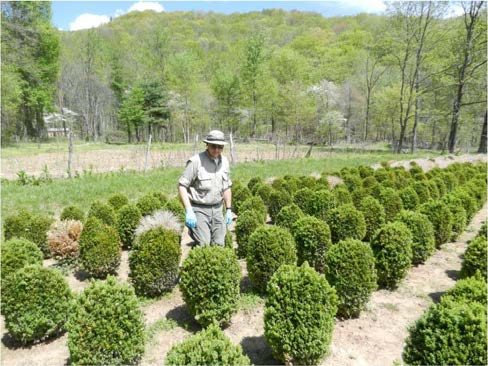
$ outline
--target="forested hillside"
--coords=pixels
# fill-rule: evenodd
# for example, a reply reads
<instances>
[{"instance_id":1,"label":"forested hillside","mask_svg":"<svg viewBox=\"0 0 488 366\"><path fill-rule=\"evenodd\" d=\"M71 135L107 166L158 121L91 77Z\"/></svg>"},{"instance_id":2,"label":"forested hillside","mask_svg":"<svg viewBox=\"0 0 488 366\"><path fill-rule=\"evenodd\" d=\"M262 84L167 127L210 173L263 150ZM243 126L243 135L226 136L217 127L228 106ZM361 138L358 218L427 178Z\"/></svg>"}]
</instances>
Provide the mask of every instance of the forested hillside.
<instances>
[{"instance_id":1,"label":"forested hillside","mask_svg":"<svg viewBox=\"0 0 488 366\"><path fill-rule=\"evenodd\" d=\"M327 144L384 141L392 144L396 151L421 147L455 151L460 148L487 149L480 142L486 141L486 2L467 2L463 4L465 14L455 18L447 18L447 2L396 2L390 5L385 16L363 14L351 17L325 18L319 14L271 9L260 12L229 15L193 12L131 12L95 29L72 32L61 32L45 26L50 10L5 1L2 5L2 139L6 141L15 137L40 137L47 126L38 113L69 110L75 112L63 119L79 138L143 141L151 134L153 139L164 141L191 141L212 127L221 129L237 138L264 138L276 141ZM43 94L40 100L38 91L44 83ZM57 70L54 80L50 71ZM27 20L25 14L35 14Z\"/></svg>"}]
</instances>

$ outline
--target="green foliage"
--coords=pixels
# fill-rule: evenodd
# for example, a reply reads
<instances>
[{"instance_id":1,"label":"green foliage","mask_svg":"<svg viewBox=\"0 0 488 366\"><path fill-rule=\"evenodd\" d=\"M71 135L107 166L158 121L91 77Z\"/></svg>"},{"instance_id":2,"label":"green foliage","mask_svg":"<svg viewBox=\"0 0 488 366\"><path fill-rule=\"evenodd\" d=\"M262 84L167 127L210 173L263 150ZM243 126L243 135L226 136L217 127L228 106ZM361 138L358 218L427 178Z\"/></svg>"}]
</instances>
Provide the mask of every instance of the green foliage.
<instances>
[{"instance_id":1,"label":"green foliage","mask_svg":"<svg viewBox=\"0 0 488 366\"><path fill-rule=\"evenodd\" d=\"M145 337L143 316L133 289L127 284L120 283L110 275L106 281L93 281L78 298L72 315L68 323L68 346L70 354L70 360L73 365L127 365L136 364L143 354Z\"/></svg>"},{"instance_id":2,"label":"green foliage","mask_svg":"<svg viewBox=\"0 0 488 366\"><path fill-rule=\"evenodd\" d=\"M465 229L467 225L467 217L466 210L463 208L461 203L455 203L451 202L451 203L447 202L447 206L452 216L452 224L451 235L450 239L455 240L460 236Z\"/></svg>"},{"instance_id":3,"label":"green foliage","mask_svg":"<svg viewBox=\"0 0 488 366\"><path fill-rule=\"evenodd\" d=\"M355 208L352 204L339 206L339 207L330 211L327 217L326 221L329 225L331 233L332 242L335 243L348 238L362 240L366 234L366 222L363 213Z\"/></svg>"},{"instance_id":4,"label":"green foliage","mask_svg":"<svg viewBox=\"0 0 488 366\"><path fill-rule=\"evenodd\" d=\"M412 264L417 265L425 262L435 251L435 239L433 226L425 215L414 211L403 210L397 215L396 220L406 224L412 235Z\"/></svg>"},{"instance_id":5,"label":"green foliage","mask_svg":"<svg viewBox=\"0 0 488 366\"><path fill-rule=\"evenodd\" d=\"M435 178L431 181L437 186L437 189L439 194L439 198L442 198L447 192L447 188L442 178L438 177L439 178Z\"/></svg>"},{"instance_id":6,"label":"green foliage","mask_svg":"<svg viewBox=\"0 0 488 366\"><path fill-rule=\"evenodd\" d=\"M238 215L239 214L241 205L248 199L252 197L252 193L251 192L247 187L243 186L239 186L235 188L233 186L232 194L233 208L234 212Z\"/></svg>"},{"instance_id":7,"label":"green foliage","mask_svg":"<svg viewBox=\"0 0 488 366\"><path fill-rule=\"evenodd\" d=\"M431 199L436 200L440 198L440 193L436 183L434 181L428 180L426 182L427 189L428 188Z\"/></svg>"},{"instance_id":8,"label":"green foliage","mask_svg":"<svg viewBox=\"0 0 488 366\"><path fill-rule=\"evenodd\" d=\"M95 217L89 217L86 222L80 237L79 243L80 253L80 259L81 267L91 275L97 278L104 278L109 274L114 274L120 262L121 252L118 233L113 227L103 224L100 220Z\"/></svg>"},{"instance_id":9,"label":"green foliage","mask_svg":"<svg viewBox=\"0 0 488 366\"><path fill-rule=\"evenodd\" d=\"M304 216L303 212L298 205L293 203L282 208L278 214L276 218L275 224L286 229L291 229L293 225L296 221Z\"/></svg>"},{"instance_id":10,"label":"green foliage","mask_svg":"<svg viewBox=\"0 0 488 366\"><path fill-rule=\"evenodd\" d=\"M47 233L53 221L53 218L45 215L31 213L25 210L19 210L17 214L6 217L4 223L4 231L5 241L15 237L28 239L36 244L42 252L45 258L50 258L50 253L47 241Z\"/></svg>"},{"instance_id":11,"label":"green foliage","mask_svg":"<svg viewBox=\"0 0 488 366\"><path fill-rule=\"evenodd\" d=\"M36 265L30 265L22 268L7 278L2 287L2 313L5 317L5 324L8 331L14 339L24 344L38 341L57 334L64 330L65 324L70 314L72 303L72 295L67 282L59 272Z\"/></svg>"},{"instance_id":12,"label":"green foliage","mask_svg":"<svg viewBox=\"0 0 488 366\"><path fill-rule=\"evenodd\" d=\"M181 255L180 236L172 230L168 230L161 227L144 232L138 237L132 250L129 257L129 263L130 271L129 276L135 289L136 294L151 297L157 296L172 289L175 285L178 277L178 272Z\"/></svg>"},{"instance_id":13,"label":"green foliage","mask_svg":"<svg viewBox=\"0 0 488 366\"><path fill-rule=\"evenodd\" d=\"M455 286L444 294L442 297L442 301L447 301L445 300L450 299L456 302L478 302L486 306L487 304L487 288L486 277L482 277L482 276L479 272L477 275L465 278L457 281Z\"/></svg>"},{"instance_id":14,"label":"green foliage","mask_svg":"<svg viewBox=\"0 0 488 366\"><path fill-rule=\"evenodd\" d=\"M270 217L274 223L278 214L282 208L292 203L291 196L286 192L278 190L273 190L270 195L269 199L268 210Z\"/></svg>"},{"instance_id":15,"label":"green foliage","mask_svg":"<svg viewBox=\"0 0 488 366\"><path fill-rule=\"evenodd\" d=\"M108 199L108 204L112 206L115 211L117 211L121 208L129 203L128 197L126 195L119 193L117 193L113 195Z\"/></svg>"},{"instance_id":16,"label":"green foliage","mask_svg":"<svg viewBox=\"0 0 488 366\"><path fill-rule=\"evenodd\" d=\"M254 186L255 194L256 195L260 197L267 206L269 205L270 200L270 196L273 190L269 185L262 183L263 184L259 183Z\"/></svg>"},{"instance_id":17,"label":"green foliage","mask_svg":"<svg viewBox=\"0 0 488 366\"><path fill-rule=\"evenodd\" d=\"M165 365L178 366L203 365L211 365L220 366L231 365L242 366L251 364L249 358L242 353L242 347L233 345L231 342L224 334L217 325L213 324L210 326L171 348L166 357L165 361Z\"/></svg>"},{"instance_id":18,"label":"green foliage","mask_svg":"<svg viewBox=\"0 0 488 366\"><path fill-rule=\"evenodd\" d=\"M487 352L486 309L484 305L476 302L454 301L446 300L434 305L409 329L409 333L402 356L404 361L410 365L483 365L487 363Z\"/></svg>"},{"instance_id":19,"label":"green foliage","mask_svg":"<svg viewBox=\"0 0 488 366\"><path fill-rule=\"evenodd\" d=\"M416 192L413 187L409 186L407 186L407 187L401 190L400 189L399 195L401 199L403 206L404 209L409 210L415 210L419 204L420 202L418 194Z\"/></svg>"},{"instance_id":20,"label":"green foliage","mask_svg":"<svg viewBox=\"0 0 488 366\"><path fill-rule=\"evenodd\" d=\"M297 253L297 264L300 265L307 261L309 265L319 272L323 274L325 262L325 254L332 244L330 230L327 224L323 221L314 217L309 216L305 216L298 219L292 226L291 231L295 240Z\"/></svg>"},{"instance_id":21,"label":"green foliage","mask_svg":"<svg viewBox=\"0 0 488 366\"><path fill-rule=\"evenodd\" d=\"M382 288L395 289L403 278L406 276L412 262L412 234L405 224L398 222L393 222L385 225L377 231L372 240L371 245L375 258L375 265L378 277L378 285Z\"/></svg>"},{"instance_id":22,"label":"green foliage","mask_svg":"<svg viewBox=\"0 0 488 366\"><path fill-rule=\"evenodd\" d=\"M391 188L383 188L380 193L378 200L385 209L385 217L387 222L393 221L398 213L403 209L403 205L402 200L400 196L395 189Z\"/></svg>"},{"instance_id":23,"label":"green foliage","mask_svg":"<svg viewBox=\"0 0 488 366\"><path fill-rule=\"evenodd\" d=\"M386 221L386 216L385 211L383 207L378 200L371 196L365 196L360 202L358 206L358 210L362 212L365 220L366 228L366 233L364 237L364 240L369 242L372 238L374 234Z\"/></svg>"},{"instance_id":24,"label":"green foliage","mask_svg":"<svg viewBox=\"0 0 488 366\"><path fill-rule=\"evenodd\" d=\"M337 199L335 194L330 191L325 189L314 191L309 202L306 214L316 217L323 220L328 216L329 211L337 207L338 205Z\"/></svg>"},{"instance_id":25,"label":"green foliage","mask_svg":"<svg viewBox=\"0 0 488 366\"><path fill-rule=\"evenodd\" d=\"M233 250L216 246L205 246L193 249L183 264L181 272L180 287L185 301L188 307L190 312L195 318L198 323L205 327L213 323L219 324L224 324L229 322L231 317L237 310L237 305L239 297L240 268Z\"/></svg>"},{"instance_id":26,"label":"green foliage","mask_svg":"<svg viewBox=\"0 0 488 366\"><path fill-rule=\"evenodd\" d=\"M420 203L424 203L430 200L431 196L429 188L426 182L424 181L417 181L413 184L412 188L416 191Z\"/></svg>"},{"instance_id":27,"label":"green foliage","mask_svg":"<svg viewBox=\"0 0 488 366\"><path fill-rule=\"evenodd\" d=\"M256 196L250 196L250 197L245 200L245 201L241 203L239 210L240 213L251 210L255 211L262 219L262 223L266 222L267 216L267 209L263 201L260 197Z\"/></svg>"},{"instance_id":28,"label":"green foliage","mask_svg":"<svg viewBox=\"0 0 488 366\"><path fill-rule=\"evenodd\" d=\"M149 193L139 198L136 204L140 211L142 216L146 216L152 214L159 209L163 208L165 206L161 203L160 199L153 194Z\"/></svg>"},{"instance_id":29,"label":"green foliage","mask_svg":"<svg viewBox=\"0 0 488 366\"><path fill-rule=\"evenodd\" d=\"M444 202L440 201L435 201L431 200L419 206L418 211L426 215L432 224L434 229L436 246L438 248L444 243L445 243L451 238L452 232L452 222L453 220L452 215L448 207Z\"/></svg>"},{"instance_id":30,"label":"green foliage","mask_svg":"<svg viewBox=\"0 0 488 366\"><path fill-rule=\"evenodd\" d=\"M349 174L340 175L349 192L352 192L357 189L361 187L362 187L362 181L359 175L349 173Z\"/></svg>"},{"instance_id":31,"label":"green foliage","mask_svg":"<svg viewBox=\"0 0 488 366\"><path fill-rule=\"evenodd\" d=\"M466 212L467 220L468 223L472 218L476 212L477 208L477 205L476 200L472 197L470 195L464 188L457 188L452 192L450 196L454 196L460 200L462 205Z\"/></svg>"},{"instance_id":32,"label":"green foliage","mask_svg":"<svg viewBox=\"0 0 488 366\"><path fill-rule=\"evenodd\" d=\"M259 292L264 293L269 280L277 269L284 264L296 264L297 258L295 244L292 235L285 229L274 226L261 226L254 231L249 238L246 259L250 279L253 285Z\"/></svg>"},{"instance_id":33,"label":"green foliage","mask_svg":"<svg viewBox=\"0 0 488 366\"><path fill-rule=\"evenodd\" d=\"M231 232L228 230L227 230L225 235L224 242L224 247L227 248L233 249L233 238Z\"/></svg>"},{"instance_id":34,"label":"green foliage","mask_svg":"<svg viewBox=\"0 0 488 366\"><path fill-rule=\"evenodd\" d=\"M328 250L325 260L326 265L325 270L325 275L328 282L335 288L338 298L338 315L345 318L358 317L366 305L372 293L377 287L377 276L375 266L375 259L371 247L366 243L353 239L347 239L334 245Z\"/></svg>"},{"instance_id":35,"label":"green foliage","mask_svg":"<svg viewBox=\"0 0 488 366\"><path fill-rule=\"evenodd\" d=\"M116 221L116 215L115 211L113 207L107 204L102 203L98 201L92 203L87 216L87 218L94 217L102 221L106 225L110 226L115 227Z\"/></svg>"},{"instance_id":36,"label":"green foliage","mask_svg":"<svg viewBox=\"0 0 488 366\"><path fill-rule=\"evenodd\" d=\"M258 227L263 225L263 222L259 219L259 214L252 210L241 212L237 219L235 229L236 241L238 245L237 253L240 258L245 258L247 254L247 250L249 237Z\"/></svg>"},{"instance_id":37,"label":"green foliage","mask_svg":"<svg viewBox=\"0 0 488 366\"><path fill-rule=\"evenodd\" d=\"M254 194L255 192L253 189L257 184L264 183L262 178L260 177L252 177L249 181L247 185L248 189Z\"/></svg>"},{"instance_id":38,"label":"green foliage","mask_svg":"<svg viewBox=\"0 0 488 366\"><path fill-rule=\"evenodd\" d=\"M374 173L374 169L369 166L364 165L360 165L358 168L358 172L359 172L361 178L363 178L363 183L364 185L364 180L365 178L373 175Z\"/></svg>"},{"instance_id":39,"label":"green foliage","mask_svg":"<svg viewBox=\"0 0 488 366\"><path fill-rule=\"evenodd\" d=\"M177 198L172 198L168 199L163 208L173 213L178 218L180 222L184 222L185 220L185 210L183 205L179 199Z\"/></svg>"},{"instance_id":40,"label":"green foliage","mask_svg":"<svg viewBox=\"0 0 488 366\"><path fill-rule=\"evenodd\" d=\"M265 337L272 350L274 355L278 360L292 364L305 365L316 364L327 354L331 340L337 306L337 297L334 290L325 279L306 264L299 267L292 265L283 265L275 272L268 285L268 295L266 299L264 319Z\"/></svg>"},{"instance_id":41,"label":"green foliage","mask_svg":"<svg viewBox=\"0 0 488 366\"><path fill-rule=\"evenodd\" d=\"M60 220L75 220L83 222L85 218L85 214L84 213L79 207L75 206L66 206L61 213L60 218Z\"/></svg>"},{"instance_id":42,"label":"green foliage","mask_svg":"<svg viewBox=\"0 0 488 366\"><path fill-rule=\"evenodd\" d=\"M135 231L141 220L142 216L140 211L136 205L129 204L122 207L117 213L117 228L120 239L124 248L128 249L132 248L133 242L135 238Z\"/></svg>"},{"instance_id":43,"label":"green foliage","mask_svg":"<svg viewBox=\"0 0 488 366\"><path fill-rule=\"evenodd\" d=\"M474 275L478 270L485 279L487 276L488 246L488 242L486 238L482 236L478 236L470 242L464 254L463 259L460 276L463 278Z\"/></svg>"},{"instance_id":44,"label":"green foliage","mask_svg":"<svg viewBox=\"0 0 488 366\"><path fill-rule=\"evenodd\" d=\"M338 206L340 205L351 204L353 203L351 195L349 191L346 186L341 184L342 185L338 185L333 188L332 192L335 198L336 204Z\"/></svg>"},{"instance_id":45,"label":"green foliage","mask_svg":"<svg viewBox=\"0 0 488 366\"><path fill-rule=\"evenodd\" d=\"M305 213L310 214L313 210L312 206L313 202L313 197L314 191L311 189L306 187L298 190L294 193L293 198L293 202Z\"/></svg>"},{"instance_id":46,"label":"green foliage","mask_svg":"<svg viewBox=\"0 0 488 366\"><path fill-rule=\"evenodd\" d=\"M1 277L2 287L5 280L8 276L10 276L20 269L28 265L42 265L43 261L43 257L42 253L35 243L23 238L12 238L4 243L2 246L1 255Z\"/></svg>"}]
</instances>

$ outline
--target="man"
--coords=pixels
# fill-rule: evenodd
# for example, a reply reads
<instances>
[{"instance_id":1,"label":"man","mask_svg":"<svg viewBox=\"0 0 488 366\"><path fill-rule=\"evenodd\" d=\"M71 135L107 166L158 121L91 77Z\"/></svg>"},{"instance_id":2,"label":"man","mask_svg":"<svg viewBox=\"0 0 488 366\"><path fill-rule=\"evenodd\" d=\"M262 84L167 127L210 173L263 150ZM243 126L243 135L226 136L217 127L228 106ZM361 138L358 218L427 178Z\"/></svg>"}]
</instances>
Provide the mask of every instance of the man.
<instances>
[{"instance_id":1,"label":"man","mask_svg":"<svg viewBox=\"0 0 488 366\"><path fill-rule=\"evenodd\" d=\"M206 150L190 158L187 162L185 170L179 180L179 194L186 210L185 223L189 230L191 238L199 245L217 244L223 246L225 241L226 225L230 225L232 221L231 192L231 185L229 163L226 157L222 156L223 147L227 144L223 132L216 130L212 130L203 141L206 143ZM226 212L224 220L222 203L225 202Z\"/></svg>"}]
</instances>

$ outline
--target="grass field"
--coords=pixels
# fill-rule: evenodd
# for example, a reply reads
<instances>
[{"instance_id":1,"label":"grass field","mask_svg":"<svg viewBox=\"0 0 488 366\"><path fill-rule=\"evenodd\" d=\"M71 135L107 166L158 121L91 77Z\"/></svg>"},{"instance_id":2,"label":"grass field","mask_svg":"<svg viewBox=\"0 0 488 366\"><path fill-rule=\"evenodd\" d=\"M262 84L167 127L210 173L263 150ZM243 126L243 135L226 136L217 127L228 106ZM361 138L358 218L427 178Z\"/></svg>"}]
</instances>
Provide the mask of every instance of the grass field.
<instances>
[{"instance_id":1,"label":"grass field","mask_svg":"<svg viewBox=\"0 0 488 366\"><path fill-rule=\"evenodd\" d=\"M13 214L20 208L57 215L63 207L74 204L85 210L89 208L92 202L96 200L105 200L114 193L124 193L133 201L144 194L153 191L161 191L168 195L175 195L177 181L183 168L151 169L146 173L128 171L96 174L85 174L73 179L55 179L37 186L29 185L21 185L15 181L3 181L1 188L1 204L2 222L4 217ZM314 159L301 159L243 163L235 165L231 171L232 179L246 182L252 177L258 176L263 178L287 175L307 175L313 173L323 173L330 174L344 167L367 165L383 161L437 156L431 153L422 153L411 155L397 155L389 153L331 153L328 158Z\"/></svg>"}]
</instances>

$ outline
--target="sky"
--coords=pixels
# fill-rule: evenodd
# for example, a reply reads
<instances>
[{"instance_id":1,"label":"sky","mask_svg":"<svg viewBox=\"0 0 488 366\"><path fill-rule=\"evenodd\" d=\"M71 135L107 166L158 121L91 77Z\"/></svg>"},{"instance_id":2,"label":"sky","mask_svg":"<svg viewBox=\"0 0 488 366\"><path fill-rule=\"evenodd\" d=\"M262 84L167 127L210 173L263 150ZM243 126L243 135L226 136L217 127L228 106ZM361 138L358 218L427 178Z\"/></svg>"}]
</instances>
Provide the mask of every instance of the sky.
<instances>
[{"instance_id":1,"label":"sky","mask_svg":"<svg viewBox=\"0 0 488 366\"><path fill-rule=\"evenodd\" d=\"M260 11L264 9L275 8L286 10L296 10L317 12L326 17L353 15L363 12L380 14L387 8L382 0L343 0L341 1L161 1L157 2L151 1L52 1L53 23L59 30L72 31L94 27L109 22L110 18L114 18L132 11L152 10L157 12L186 11L210 11L227 14L238 12Z\"/></svg>"}]
</instances>

